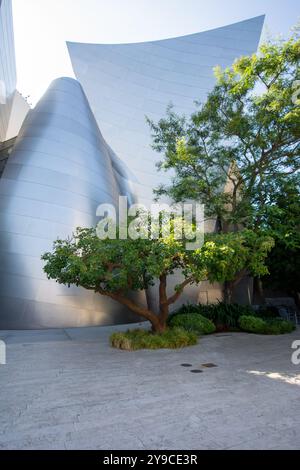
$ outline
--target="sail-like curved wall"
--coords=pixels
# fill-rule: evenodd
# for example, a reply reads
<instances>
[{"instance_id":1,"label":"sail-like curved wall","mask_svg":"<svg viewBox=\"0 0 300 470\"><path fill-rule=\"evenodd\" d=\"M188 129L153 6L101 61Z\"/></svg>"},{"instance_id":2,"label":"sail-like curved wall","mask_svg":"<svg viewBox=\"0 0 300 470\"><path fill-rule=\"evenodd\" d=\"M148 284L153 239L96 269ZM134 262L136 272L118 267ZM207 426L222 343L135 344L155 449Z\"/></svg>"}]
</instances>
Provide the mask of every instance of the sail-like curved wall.
<instances>
[{"instance_id":1,"label":"sail-like curved wall","mask_svg":"<svg viewBox=\"0 0 300 470\"><path fill-rule=\"evenodd\" d=\"M0 182L0 329L68 327L130 322L137 318L113 301L76 287L66 288L46 279L42 267L41 254L50 249L56 237L69 237L77 226L93 226L97 223L96 210L100 203L117 203L120 194L126 194L126 177L123 166L103 139L82 88L76 80L65 78L54 81L35 109L30 112L25 120L15 147Z\"/></svg>"},{"instance_id":2,"label":"sail-like curved wall","mask_svg":"<svg viewBox=\"0 0 300 470\"><path fill-rule=\"evenodd\" d=\"M170 174L157 173L156 164L161 157L150 148L151 142L150 131L145 119L145 115L156 121L164 116L167 105L172 102L177 112L189 114L195 109L194 101L204 101L208 93L213 87L215 83L213 68L218 65L223 67L230 66L238 56L255 53L259 43L264 19L264 15L234 24L209 31L171 39L144 43L115 45L67 43L75 74L84 89L103 136L120 158L131 170L131 187L140 202L149 205L153 199L153 188L169 181Z\"/></svg>"},{"instance_id":3,"label":"sail-like curved wall","mask_svg":"<svg viewBox=\"0 0 300 470\"><path fill-rule=\"evenodd\" d=\"M256 51L260 36L264 17L258 17L211 31L168 40L137 44L111 45L68 44L75 73L79 81L67 78L55 80L45 95L24 121L14 151L9 159L0 184L0 329L68 327L131 322L138 319L113 301L76 287L68 288L47 280L43 272L41 254L50 249L55 238L69 236L77 226L93 226L97 223L96 210L100 203L117 203L119 195L127 195L130 202L152 203L153 189L161 183L169 181L170 175L158 174L155 166L160 157L150 147L151 140L149 128L145 121L145 114L156 121L164 115L167 105L172 101L176 111L188 114L194 110L194 100L204 100L214 84L213 66L229 66L236 57ZM198 301L204 292L208 301L213 301L212 288L204 287L189 294L189 301ZM145 295L141 293L139 300L145 303ZM155 300L151 293L148 297Z\"/></svg>"}]
</instances>

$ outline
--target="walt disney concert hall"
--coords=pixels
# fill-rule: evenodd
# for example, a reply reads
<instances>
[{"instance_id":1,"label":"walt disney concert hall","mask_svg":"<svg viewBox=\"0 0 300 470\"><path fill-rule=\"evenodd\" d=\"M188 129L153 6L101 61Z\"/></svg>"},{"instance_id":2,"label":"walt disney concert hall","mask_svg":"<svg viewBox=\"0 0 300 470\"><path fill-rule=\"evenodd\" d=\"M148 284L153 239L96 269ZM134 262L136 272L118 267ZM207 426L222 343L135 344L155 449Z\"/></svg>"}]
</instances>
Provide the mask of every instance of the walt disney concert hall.
<instances>
[{"instance_id":1,"label":"walt disney concert hall","mask_svg":"<svg viewBox=\"0 0 300 470\"><path fill-rule=\"evenodd\" d=\"M96 209L102 203L117 203L120 195L127 196L129 201L149 205L153 199L153 189L166 182L172 175L158 172L155 165L160 157L151 148L151 135L145 116L157 121L164 116L167 107L171 102L178 113L189 115L195 108L195 100L203 102L215 83L213 68L218 65L223 67L230 66L238 56L256 53L265 17L258 17L213 30L176 38L144 43L115 45L71 43L67 44L76 78L59 78L52 83L38 104L31 110L16 90L14 50L10 0L2 0L0 4L1 24L1 35L6 34L7 38L0 38L0 76L1 86L0 117L0 205L0 329L30 329L71 327L133 322L137 318L114 301L76 287L67 288L48 280L43 272L42 253L51 250L54 239L69 237L77 226L93 226L97 224ZM218 287L199 285L196 296L207 301L218 297ZM145 293L141 293L139 299L142 304L147 301Z\"/></svg>"}]
</instances>

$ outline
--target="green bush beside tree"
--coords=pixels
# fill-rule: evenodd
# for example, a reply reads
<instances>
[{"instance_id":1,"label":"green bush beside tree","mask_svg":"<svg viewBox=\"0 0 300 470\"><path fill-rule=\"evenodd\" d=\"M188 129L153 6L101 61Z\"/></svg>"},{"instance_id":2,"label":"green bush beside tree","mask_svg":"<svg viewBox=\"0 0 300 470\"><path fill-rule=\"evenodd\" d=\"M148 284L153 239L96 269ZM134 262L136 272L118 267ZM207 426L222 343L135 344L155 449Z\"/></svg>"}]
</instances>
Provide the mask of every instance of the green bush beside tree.
<instances>
[{"instance_id":1,"label":"green bush beside tree","mask_svg":"<svg viewBox=\"0 0 300 470\"><path fill-rule=\"evenodd\" d=\"M196 313L188 313L179 315L171 316L168 322L170 327L179 327L183 328L188 331L191 331L199 335L206 335L214 333L217 330L213 322L201 315Z\"/></svg>"},{"instance_id":2,"label":"green bush beside tree","mask_svg":"<svg viewBox=\"0 0 300 470\"><path fill-rule=\"evenodd\" d=\"M296 329L295 325L291 322L285 320L279 319L265 320L261 318L252 316L241 316L239 320L239 324L242 331L258 334L275 335L290 333Z\"/></svg>"}]
</instances>

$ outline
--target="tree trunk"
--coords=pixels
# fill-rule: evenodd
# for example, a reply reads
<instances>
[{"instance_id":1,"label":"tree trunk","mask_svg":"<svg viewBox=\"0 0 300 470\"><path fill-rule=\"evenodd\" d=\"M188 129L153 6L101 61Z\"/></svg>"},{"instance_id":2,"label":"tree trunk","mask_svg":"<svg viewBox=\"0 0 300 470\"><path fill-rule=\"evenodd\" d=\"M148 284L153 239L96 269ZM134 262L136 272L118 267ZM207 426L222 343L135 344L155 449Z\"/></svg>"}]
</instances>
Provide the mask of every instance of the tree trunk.
<instances>
[{"instance_id":1,"label":"tree trunk","mask_svg":"<svg viewBox=\"0 0 300 470\"><path fill-rule=\"evenodd\" d=\"M234 291L235 289L246 275L248 274L246 269L243 269L237 274L235 279L232 281L226 281L224 284L224 302L228 304L232 303Z\"/></svg>"},{"instance_id":2,"label":"tree trunk","mask_svg":"<svg viewBox=\"0 0 300 470\"><path fill-rule=\"evenodd\" d=\"M266 302L264 293L263 284L261 278L257 277L256 279L255 277L255 294L257 295L258 303L264 305Z\"/></svg>"},{"instance_id":3,"label":"tree trunk","mask_svg":"<svg viewBox=\"0 0 300 470\"><path fill-rule=\"evenodd\" d=\"M230 304L232 303L233 295L233 283L229 281L225 281L224 286L224 303L226 304Z\"/></svg>"},{"instance_id":4,"label":"tree trunk","mask_svg":"<svg viewBox=\"0 0 300 470\"><path fill-rule=\"evenodd\" d=\"M167 296L167 274L160 275L159 296L159 313L158 315L151 309L140 306L130 299L126 297L121 293L116 293L108 292L98 287L98 292L103 295L107 296L127 307L133 312L151 323L153 333L163 333L167 328L167 322L169 314L169 307L177 301L181 295L185 287L193 281L193 277L185 279L174 294L169 299Z\"/></svg>"},{"instance_id":5,"label":"tree trunk","mask_svg":"<svg viewBox=\"0 0 300 470\"><path fill-rule=\"evenodd\" d=\"M152 322L152 332L155 333L162 333L167 330L167 326L166 322L162 323L159 321L160 322L153 324Z\"/></svg>"},{"instance_id":6,"label":"tree trunk","mask_svg":"<svg viewBox=\"0 0 300 470\"><path fill-rule=\"evenodd\" d=\"M143 318L151 323L153 331L161 331L163 325L161 325L160 319L153 311L143 307L137 304L129 298L125 297L121 294L117 293L107 292L99 288L99 293L109 297L130 309L134 313Z\"/></svg>"},{"instance_id":7,"label":"tree trunk","mask_svg":"<svg viewBox=\"0 0 300 470\"><path fill-rule=\"evenodd\" d=\"M161 331L165 331L167 327L167 321L169 314L169 305L167 295L167 278L166 274L164 274L160 276L159 294L159 319L160 327Z\"/></svg>"}]
</instances>

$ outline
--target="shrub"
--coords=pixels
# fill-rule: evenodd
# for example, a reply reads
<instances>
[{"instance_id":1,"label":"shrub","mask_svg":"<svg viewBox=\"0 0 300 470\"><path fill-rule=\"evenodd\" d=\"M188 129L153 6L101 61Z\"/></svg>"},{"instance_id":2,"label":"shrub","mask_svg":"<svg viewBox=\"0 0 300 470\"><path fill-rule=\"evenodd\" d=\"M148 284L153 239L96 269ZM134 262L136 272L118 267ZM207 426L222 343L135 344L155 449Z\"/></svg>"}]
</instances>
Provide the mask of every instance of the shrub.
<instances>
[{"instance_id":1,"label":"shrub","mask_svg":"<svg viewBox=\"0 0 300 470\"><path fill-rule=\"evenodd\" d=\"M182 328L171 328L162 333L152 333L151 331L139 330L133 330L125 332L113 333L110 338L111 347L129 351L133 351L143 349L176 349L194 345L196 345L198 341L198 337L194 332L188 331Z\"/></svg>"},{"instance_id":2,"label":"shrub","mask_svg":"<svg viewBox=\"0 0 300 470\"><path fill-rule=\"evenodd\" d=\"M279 315L278 308L274 306L260 306L258 310L256 311L257 315L258 316L264 319L278 319Z\"/></svg>"},{"instance_id":3,"label":"shrub","mask_svg":"<svg viewBox=\"0 0 300 470\"><path fill-rule=\"evenodd\" d=\"M264 320L261 318L250 316L244 316L239 319L240 328L244 331L252 333L261 334L279 335L280 334L290 333L295 330L295 326L293 323L279 318L271 320Z\"/></svg>"},{"instance_id":4,"label":"shrub","mask_svg":"<svg viewBox=\"0 0 300 470\"><path fill-rule=\"evenodd\" d=\"M171 316L168 322L169 326L174 327L179 327L183 328L188 331L192 331L198 335L206 335L214 333L216 330L216 328L212 321L206 318L200 314L194 313L188 313L184 314Z\"/></svg>"},{"instance_id":5,"label":"shrub","mask_svg":"<svg viewBox=\"0 0 300 470\"><path fill-rule=\"evenodd\" d=\"M267 334L274 334L272 335L290 333L294 331L296 328L294 324L292 322L284 320L278 318L276 319L267 321L266 335Z\"/></svg>"},{"instance_id":6,"label":"shrub","mask_svg":"<svg viewBox=\"0 0 300 470\"><path fill-rule=\"evenodd\" d=\"M218 329L237 329L239 326L239 318L242 316L256 316L255 312L250 306L246 306L235 304L227 304L220 302L216 304L204 305L193 305L189 304L183 306L172 315L173 316L188 314L200 314L214 323Z\"/></svg>"},{"instance_id":7,"label":"shrub","mask_svg":"<svg viewBox=\"0 0 300 470\"><path fill-rule=\"evenodd\" d=\"M246 332L260 334L265 334L266 332L267 322L262 319L258 317L252 316L247 316L245 315L240 317L239 322L240 329Z\"/></svg>"}]
</instances>

